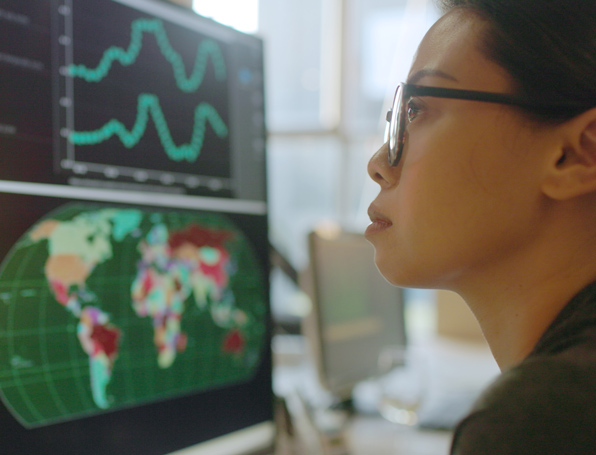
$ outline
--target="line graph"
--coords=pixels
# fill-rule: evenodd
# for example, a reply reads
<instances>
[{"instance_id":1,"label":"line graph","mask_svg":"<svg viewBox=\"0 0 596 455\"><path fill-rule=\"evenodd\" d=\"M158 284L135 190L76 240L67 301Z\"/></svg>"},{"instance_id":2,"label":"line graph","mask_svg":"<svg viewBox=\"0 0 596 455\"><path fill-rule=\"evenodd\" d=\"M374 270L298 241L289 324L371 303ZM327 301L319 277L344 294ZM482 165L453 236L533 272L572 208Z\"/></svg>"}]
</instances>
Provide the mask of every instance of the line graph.
<instances>
[{"instance_id":1,"label":"line graph","mask_svg":"<svg viewBox=\"0 0 596 455\"><path fill-rule=\"evenodd\" d=\"M217 136L221 138L228 136L228 128L212 105L203 102L198 105L195 110L193 131L191 140L189 143L178 146L174 143L158 97L152 94L142 94L138 96L137 117L132 129L128 130L124 124L116 119L112 119L96 131L74 131L70 133L69 140L76 145L94 145L103 142L116 135L127 149L137 145L145 133L150 115L154 122L162 145L168 157L175 161L185 161L194 162L200 155L204 141L207 122L211 125Z\"/></svg>"},{"instance_id":2,"label":"line graph","mask_svg":"<svg viewBox=\"0 0 596 455\"><path fill-rule=\"evenodd\" d=\"M57 154L55 158L56 167L66 175L98 185L133 186L140 184L196 195L219 193L228 194L235 185L231 163L233 134L230 97L236 58L228 39L191 24L186 18L178 20L174 12L157 17L120 2L97 2L86 0L84 9L75 0L57 0L64 3L58 10L56 43L57 68L56 117L55 137Z\"/></svg>"},{"instance_id":3,"label":"line graph","mask_svg":"<svg viewBox=\"0 0 596 455\"><path fill-rule=\"evenodd\" d=\"M171 65L178 88L182 91L188 93L196 91L203 81L209 59L213 64L217 80L226 80L226 70L225 61L218 45L215 41L206 39L201 42L197 49L195 61L191 74L187 76L184 62L180 54L172 47L162 21L158 19L148 19L143 18L132 21L130 43L127 50L113 45L105 51L97 67L91 68L78 64L71 64L68 69L70 76L81 78L88 82L99 82L105 78L116 61L126 67L135 63L143 47L143 40L146 33L154 35L160 50L164 57Z\"/></svg>"}]
</instances>

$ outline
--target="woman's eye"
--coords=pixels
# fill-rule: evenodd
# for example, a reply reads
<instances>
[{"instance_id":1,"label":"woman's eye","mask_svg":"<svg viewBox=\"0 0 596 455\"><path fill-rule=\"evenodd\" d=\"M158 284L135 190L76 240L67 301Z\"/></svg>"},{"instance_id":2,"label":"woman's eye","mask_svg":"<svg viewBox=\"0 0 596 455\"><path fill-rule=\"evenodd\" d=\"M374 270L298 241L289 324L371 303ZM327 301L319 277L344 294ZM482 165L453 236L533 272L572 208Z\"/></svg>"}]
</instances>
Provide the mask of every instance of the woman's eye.
<instances>
[{"instance_id":1,"label":"woman's eye","mask_svg":"<svg viewBox=\"0 0 596 455\"><path fill-rule=\"evenodd\" d=\"M407 114L408 122L411 122L417 117L421 110L421 107L418 102L412 99L410 99L407 104Z\"/></svg>"}]
</instances>

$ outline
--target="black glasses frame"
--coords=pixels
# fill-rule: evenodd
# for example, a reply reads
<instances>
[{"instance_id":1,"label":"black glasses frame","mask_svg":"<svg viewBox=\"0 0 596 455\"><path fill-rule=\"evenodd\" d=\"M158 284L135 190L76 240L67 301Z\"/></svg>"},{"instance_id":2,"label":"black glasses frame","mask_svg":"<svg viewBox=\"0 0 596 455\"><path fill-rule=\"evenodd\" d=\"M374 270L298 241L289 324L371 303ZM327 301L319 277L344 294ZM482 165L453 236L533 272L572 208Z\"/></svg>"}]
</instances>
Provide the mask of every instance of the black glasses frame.
<instances>
[{"instance_id":1,"label":"black glasses frame","mask_svg":"<svg viewBox=\"0 0 596 455\"><path fill-rule=\"evenodd\" d=\"M536 107L510 95L497 93L467 90L422 86L412 84L402 83L397 87L392 107L387 113L387 124L385 132L385 142L388 143L388 161L391 166L397 166L401 158L405 141L405 135L407 116L407 107L409 98L417 96L425 96L454 99L489 102L510 105L525 108ZM392 114L397 112L397 116Z\"/></svg>"}]
</instances>

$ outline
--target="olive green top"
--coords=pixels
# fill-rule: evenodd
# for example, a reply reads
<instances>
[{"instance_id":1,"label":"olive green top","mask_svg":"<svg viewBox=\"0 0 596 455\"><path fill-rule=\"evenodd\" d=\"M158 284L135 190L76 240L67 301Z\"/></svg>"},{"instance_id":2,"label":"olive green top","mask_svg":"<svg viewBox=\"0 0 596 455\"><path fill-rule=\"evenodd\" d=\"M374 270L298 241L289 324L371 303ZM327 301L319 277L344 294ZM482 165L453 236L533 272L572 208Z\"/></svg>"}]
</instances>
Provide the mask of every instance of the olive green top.
<instances>
[{"instance_id":1,"label":"olive green top","mask_svg":"<svg viewBox=\"0 0 596 455\"><path fill-rule=\"evenodd\" d=\"M592 283L570 301L543 335L534 350L522 363L501 375L479 398L468 416L460 422L455 431L451 455L501 455L531 454L550 455L596 454L596 283Z\"/></svg>"}]
</instances>

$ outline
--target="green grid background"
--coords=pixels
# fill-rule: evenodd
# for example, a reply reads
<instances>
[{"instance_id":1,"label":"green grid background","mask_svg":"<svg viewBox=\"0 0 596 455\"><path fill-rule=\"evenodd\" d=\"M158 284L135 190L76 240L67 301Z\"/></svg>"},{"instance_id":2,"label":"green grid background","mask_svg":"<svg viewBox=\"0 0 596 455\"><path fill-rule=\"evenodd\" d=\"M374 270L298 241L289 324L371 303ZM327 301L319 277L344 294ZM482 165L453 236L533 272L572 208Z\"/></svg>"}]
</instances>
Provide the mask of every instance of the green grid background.
<instances>
[{"instance_id":1,"label":"green grid background","mask_svg":"<svg viewBox=\"0 0 596 455\"><path fill-rule=\"evenodd\" d=\"M96 267L87 281L87 289L95 294L97 299L91 303L110 315L110 322L121 331L119 351L107 391L111 401L110 409L132 406L172 396L198 392L246 381L253 375L259 363L266 334L266 305L262 272L250 246L240 231L223 215L176 212L161 212L162 221L171 232L193 224L234 232L234 238L226 242L226 247L237 267L237 272L230 277L230 287L235 297L237 307L248 315L249 324L243 329L247 344L241 355L224 354L220 346L228 330L215 326L208 309L200 310L191 296L186 300L181 325L188 338L185 352L179 352L173 365L165 370L157 366L157 353L153 341L153 322L151 317L138 317L131 306L130 287L136 275L136 266L140 256L136 246L153 225L151 218L156 212L142 211L141 237L128 236L121 242L112 239L113 257ZM91 392L88 356L81 347L76 334L78 319L54 299L44 275L44 264L48 257L48 244L46 240L32 244L26 233L6 256L0 271L0 391L4 403L22 424L29 427L82 417L102 412L94 403ZM67 221L82 213L101 209L90 204L71 204L60 208L44 219Z\"/></svg>"}]
</instances>

